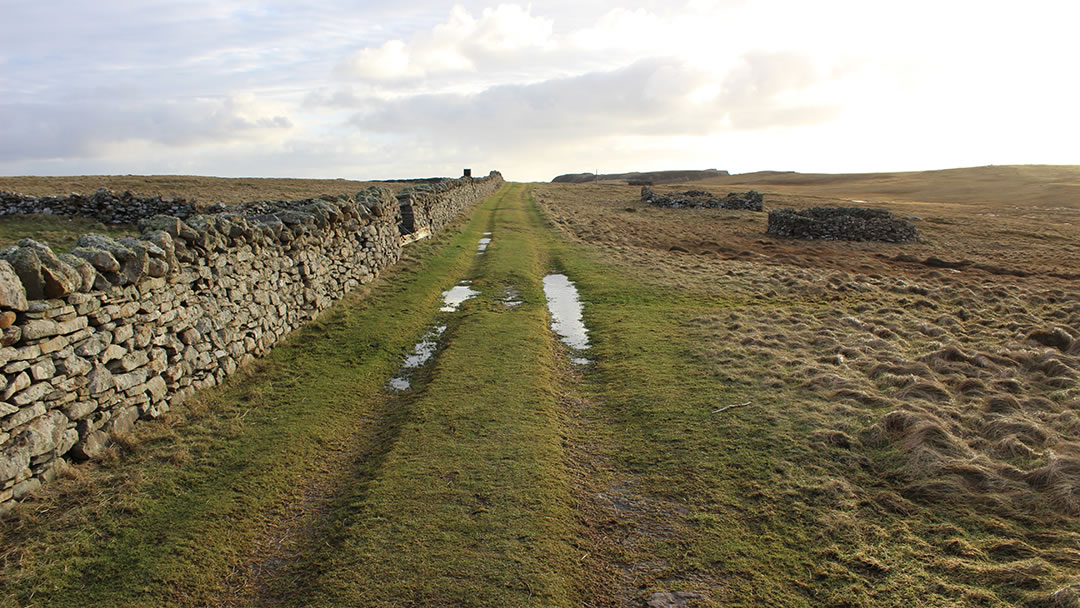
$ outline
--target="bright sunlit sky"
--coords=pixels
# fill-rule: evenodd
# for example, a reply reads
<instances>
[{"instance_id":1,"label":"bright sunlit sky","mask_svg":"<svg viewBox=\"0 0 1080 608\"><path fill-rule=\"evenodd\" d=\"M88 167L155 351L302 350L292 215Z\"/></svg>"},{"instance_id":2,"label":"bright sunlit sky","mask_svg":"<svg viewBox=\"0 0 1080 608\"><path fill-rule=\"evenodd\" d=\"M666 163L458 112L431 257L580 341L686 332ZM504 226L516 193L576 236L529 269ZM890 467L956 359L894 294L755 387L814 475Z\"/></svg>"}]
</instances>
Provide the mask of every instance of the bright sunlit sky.
<instances>
[{"instance_id":1,"label":"bright sunlit sky","mask_svg":"<svg viewBox=\"0 0 1080 608\"><path fill-rule=\"evenodd\" d=\"M913 170L996 164L1080 164L1080 3L1070 0L911 0L887 3L864 0L689 0L602 2L559 0L530 3L326 0L322 2L213 0L0 0L0 175L155 174L372 178L457 175L464 166L481 175L494 168L513 181L548 180L560 173L674 169L783 170L834 172Z\"/></svg>"}]
</instances>

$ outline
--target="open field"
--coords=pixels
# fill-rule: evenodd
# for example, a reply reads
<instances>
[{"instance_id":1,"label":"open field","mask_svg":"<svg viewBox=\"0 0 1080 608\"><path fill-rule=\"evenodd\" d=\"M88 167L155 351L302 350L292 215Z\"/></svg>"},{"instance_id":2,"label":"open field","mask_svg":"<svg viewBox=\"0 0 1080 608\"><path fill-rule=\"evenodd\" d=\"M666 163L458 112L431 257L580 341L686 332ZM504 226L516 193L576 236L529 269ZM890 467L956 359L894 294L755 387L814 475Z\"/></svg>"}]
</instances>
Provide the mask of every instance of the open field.
<instances>
[{"instance_id":1,"label":"open field","mask_svg":"<svg viewBox=\"0 0 1080 608\"><path fill-rule=\"evenodd\" d=\"M765 214L746 211L650 208L639 201L639 188L609 184L510 184L437 239L412 246L402 264L363 292L347 298L248 371L118 440L104 461L75 467L6 516L0 528L0 606L605 606L609 607L828 606L1080 606L1080 210L1065 204L1043 209L996 201L1001 184L972 181L953 188L957 201L872 203L917 220L924 241L908 245L782 240L765 235ZM548 272L563 272L579 287L591 348L570 352L548 331L541 280ZM703 184L719 194L758 186L767 207L805 207L877 199L842 185ZM386 388L411 346L436 324L446 324L434 361L420 368L404 394ZM438 313L440 293L464 278L480 293L455 313ZM493 242L478 256L476 242L489 231Z\"/></svg>"},{"instance_id":2,"label":"open field","mask_svg":"<svg viewBox=\"0 0 1080 608\"><path fill-rule=\"evenodd\" d=\"M911 202L962 204L974 213L991 209L1000 210L1002 206L1033 209L1080 208L1080 165L1001 165L929 171L850 174L821 174L775 171L763 171L725 176L709 177L691 182L693 187L712 186L744 190L753 189L766 193L796 195L813 198L873 201L878 203ZM620 178L598 182L607 185L625 185L627 180ZM672 181L656 181L667 185Z\"/></svg>"},{"instance_id":3,"label":"open field","mask_svg":"<svg viewBox=\"0 0 1080 608\"><path fill-rule=\"evenodd\" d=\"M680 371L665 380L603 390L603 400L641 399L663 409L680 382L728 387L731 402L753 405L717 414L712 425L681 410L701 398L688 394L665 414L688 417L670 425L679 449L664 459L692 465L683 473L702 487L680 494L680 501L700 501L705 511L753 532L736 554L748 560L746 569L731 568L725 558L693 574L720 578L722 588L763 568L769 575L752 586L769 597L761 605L841 605L1077 605L1080 559L1080 391L1080 284L1075 260L1080 258L1080 213L1072 209L1038 211L998 206L973 216L970 204L889 204L900 215L919 215L925 242L914 245L789 241L765 235L763 214L721 210L664 210L645 207L632 187L552 184L534 190L545 211L567 235L597 250L627 278L648 285L658 302L682 293L688 301L655 334L687 348ZM840 204L842 200L767 194L766 207ZM661 367L653 357L643 357L641 375ZM658 489L672 483L648 466ZM685 538L692 548L703 544L697 530ZM633 313L624 305L617 314L629 320ZM919 263L935 256L945 264Z\"/></svg>"},{"instance_id":4,"label":"open field","mask_svg":"<svg viewBox=\"0 0 1080 608\"><path fill-rule=\"evenodd\" d=\"M962 205L973 213L1013 207L1041 210L1061 208L1080 209L1080 165L1003 165L932 171L857 174L809 174L774 172L762 172L712 178L694 184L738 187L742 189L754 188L766 192L886 202L911 202L950 203Z\"/></svg>"},{"instance_id":5,"label":"open field","mask_svg":"<svg viewBox=\"0 0 1080 608\"><path fill-rule=\"evenodd\" d=\"M65 196L71 193L90 195L102 186L115 192L131 191L137 197L160 196L167 199L193 199L203 204L223 203L232 204L258 200L297 200L328 195L352 194L371 185L382 185L396 191L408 185L400 182L368 182L340 179L258 178L227 178L196 176L149 176L127 175L123 176L18 177L0 177L0 190L35 196Z\"/></svg>"}]
</instances>

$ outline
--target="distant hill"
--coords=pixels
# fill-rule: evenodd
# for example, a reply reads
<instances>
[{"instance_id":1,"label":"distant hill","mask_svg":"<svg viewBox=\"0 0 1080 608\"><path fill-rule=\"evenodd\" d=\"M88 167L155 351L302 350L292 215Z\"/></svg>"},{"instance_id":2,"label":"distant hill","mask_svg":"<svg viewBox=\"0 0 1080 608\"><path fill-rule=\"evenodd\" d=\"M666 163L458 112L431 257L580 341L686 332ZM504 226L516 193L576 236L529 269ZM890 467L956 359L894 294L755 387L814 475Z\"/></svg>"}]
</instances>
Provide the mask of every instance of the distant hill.
<instances>
[{"instance_id":1,"label":"distant hill","mask_svg":"<svg viewBox=\"0 0 1080 608\"><path fill-rule=\"evenodd\" d=\"M730 172L714 169L704 170L681 170L642 172L633 172L617 174L602 174L598 175L591 173L565 174L554 178L551 183L584 183L598 181L619 181L634 182L638 184L659 184L680 183L727 176Z\"/></svg>"}]
</instances>

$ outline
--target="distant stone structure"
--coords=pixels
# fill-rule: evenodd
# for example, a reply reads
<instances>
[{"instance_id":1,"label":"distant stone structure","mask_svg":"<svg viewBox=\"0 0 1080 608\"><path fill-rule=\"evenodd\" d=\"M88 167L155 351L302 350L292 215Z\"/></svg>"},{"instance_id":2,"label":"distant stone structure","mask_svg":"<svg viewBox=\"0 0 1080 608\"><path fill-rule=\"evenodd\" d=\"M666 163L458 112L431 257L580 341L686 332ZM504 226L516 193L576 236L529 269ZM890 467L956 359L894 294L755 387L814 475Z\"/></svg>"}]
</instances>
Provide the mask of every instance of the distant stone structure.
<instances>
[{"instance_id":1,"label":"distant stone structure","mask_svg":"<svg viewBox=\"0 0 1080 608\"><path fill-rule=\"evenodd\" d=\"M759 211L763 211L763 196L755 191L749 191L745 193L729 193L726 197L718 198L707 191L695 190L665 195L661 195L647 186L643 186L641 192L642 201L653 205L668 208L716 208Z\"/></svg>"},{"instance_id":2,"label":"distant stone structure","mask_svg":"<svg viewBox=\"0 0 1080 608\"><path fill-rule=\"evenodd\" d=\"M128 192L117 194L102 188L90 195L72 194L65 197L56 196L38 197L8 192L0 192L0 215L23 214L50 214L66 216L76 216L93 218L105 224L135 224L138 220L160 214L170 215L185 219L196 213L193 203L184 199L169 200L159 197L139 198Z\"/></svg>"},{"instance_id":3,"label":"distant stone structure","mask_svg":"<svg viewBox=\"0 0 1080 608\"><path fill-rule=\"evenodd\" d=\"M497 171L485 178L453 180L411 187L404 203L385 187L370 187L358 193L298 201L262 201L209 208L214 212L197 214L171 201L185 216L159 214L159 203L137 204L133 197L100 192L87 198L92 202L118 200L134 211L112 216L138 222L141 235L117 239L95 234L81 236L71 253L58 253L30 238L0 251L0 512L55 476L60 459L85 460L100 454L114 433L127 433L139 419L157 418L196 390L217 385L254 357L263 355L275 344L352 289L369 282L401 257L405 209L424 230L437 231L463 210L496 191L504 181ZM52 210L59 200L76 201L69 211L90 209L78 197L37 199L37 208L18 195L1 195L24 212Z\"/></svg>"},{"instance_id":4,"label":"distant stone structure","mask_svg":"<svg viewBox=\"0 0 1080 608\"><path fill-rule=\"evenodd\" d=\"M880 209L836 207L832 208L817 207L801 211L789 208L772 210L769 214L767 233L777 236L805 239L865 241L877 241L899 243L919 241L919 233L911 222L897 217L888 210Z\"/></svg>"}]
</instances>

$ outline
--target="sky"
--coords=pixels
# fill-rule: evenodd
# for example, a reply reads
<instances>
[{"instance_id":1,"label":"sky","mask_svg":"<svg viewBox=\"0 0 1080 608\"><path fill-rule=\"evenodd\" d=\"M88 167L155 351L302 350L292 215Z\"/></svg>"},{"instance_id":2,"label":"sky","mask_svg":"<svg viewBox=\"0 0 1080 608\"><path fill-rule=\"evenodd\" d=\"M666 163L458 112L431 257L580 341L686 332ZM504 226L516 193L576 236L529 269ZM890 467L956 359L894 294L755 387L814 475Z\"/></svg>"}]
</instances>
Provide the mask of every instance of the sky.
<instances>
[{"instance_id":1,"label":"sky","mask_svg":"<svg viewBox=\"0 0 1080 608\"><path fill-rule=\"evenodd\" d=\"M916 170L999 164L1080 164L1079 3L1069 0L911 0L887 3L862 0L729 0L482 2L359 0L288 1L194 0L0 0L0 175L168 174L369 179L458 175L467 166L478 176L496 168L512 181L546 181L561 173L718 168L736 173L765 170L835 173Z\"/></svg>"}]
</instances>

